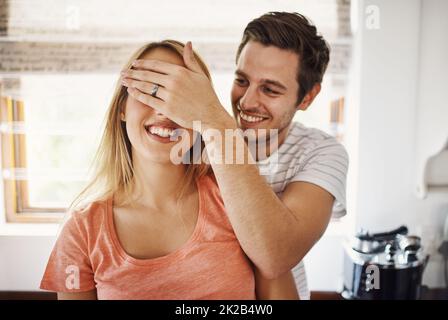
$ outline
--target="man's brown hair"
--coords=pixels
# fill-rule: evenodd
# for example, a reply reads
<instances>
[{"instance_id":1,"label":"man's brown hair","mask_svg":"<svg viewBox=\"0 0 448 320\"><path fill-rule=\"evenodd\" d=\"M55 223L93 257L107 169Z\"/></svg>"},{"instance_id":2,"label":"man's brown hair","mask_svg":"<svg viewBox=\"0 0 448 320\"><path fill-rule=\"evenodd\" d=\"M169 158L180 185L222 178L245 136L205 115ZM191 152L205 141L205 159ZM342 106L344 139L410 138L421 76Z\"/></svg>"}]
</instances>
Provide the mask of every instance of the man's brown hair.
<instances>
[{"instance_id":1,"label":"man's brown hair","mask_svg":"<svg viewBox=\"0 0 448 320\"><path fill-rule=\"evenodd\" d=\"M237 51L236 60L238 61L240 55L245 45L250 41L258 42L266 46L274 46L281 49L290 50L298 54L299 58L299 65L297 75L297 80L299 85L298 98L298 103L302 100L307 93L311 90L316 83L321 83L329 61L330 51L329 45L325 40L317 31L316 27L304 16L298 13L278 12L269 12L251 21L244 30L243 37Z\"/></svg>"}]
</instances>

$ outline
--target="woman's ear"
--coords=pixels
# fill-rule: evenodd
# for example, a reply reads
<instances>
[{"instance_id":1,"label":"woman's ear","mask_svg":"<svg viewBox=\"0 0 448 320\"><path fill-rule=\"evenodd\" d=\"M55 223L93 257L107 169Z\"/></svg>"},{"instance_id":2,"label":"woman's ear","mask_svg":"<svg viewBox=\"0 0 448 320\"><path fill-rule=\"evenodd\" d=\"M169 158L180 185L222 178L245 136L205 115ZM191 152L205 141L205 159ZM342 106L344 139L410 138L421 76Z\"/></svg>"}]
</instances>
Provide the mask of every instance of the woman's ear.
<instances>
[{"instance_id":1,"label":"woman's ear","mask_svg":"<svg viewBox=\"0 0 448 320\"><path fill-rule=\"evenodd\" d=\"M125 115L125 114L122 110L120 113L120 119L121 121L126 122Z\"/></svg>"},{"instance_id":2,"label":"woman's ear","mask_svg":"<svg viewBox=\"0 0 448 320\"><path fill-rule=\"evenodd\" d=\"M321 89L321 85L320 83L316 83L313 87L305 96L302 100L299 105L297 105L296 109L299 110L305 111L311 104L319 93Z\"/></svg>"}]
</instances>

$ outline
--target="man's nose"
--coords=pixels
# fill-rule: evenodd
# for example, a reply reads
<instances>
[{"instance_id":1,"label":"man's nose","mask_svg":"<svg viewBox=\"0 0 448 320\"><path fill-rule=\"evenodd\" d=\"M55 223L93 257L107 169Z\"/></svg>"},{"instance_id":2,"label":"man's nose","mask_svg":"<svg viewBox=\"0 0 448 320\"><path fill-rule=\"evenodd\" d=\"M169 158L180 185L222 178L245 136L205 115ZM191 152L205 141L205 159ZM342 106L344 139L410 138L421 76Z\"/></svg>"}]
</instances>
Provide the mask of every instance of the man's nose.
<instances>
[{"instance_id":1,"label":"man's nose","mask_svg":"<svg viewBox=\"0 0 448 320\"><path fill-rule=\"evenodd\" d=\"M242 110L246 110L255 109L259 107L259 97L256 86L249 86L244 94L240 100L240 106Z\"/></svg>"}]
</instances>

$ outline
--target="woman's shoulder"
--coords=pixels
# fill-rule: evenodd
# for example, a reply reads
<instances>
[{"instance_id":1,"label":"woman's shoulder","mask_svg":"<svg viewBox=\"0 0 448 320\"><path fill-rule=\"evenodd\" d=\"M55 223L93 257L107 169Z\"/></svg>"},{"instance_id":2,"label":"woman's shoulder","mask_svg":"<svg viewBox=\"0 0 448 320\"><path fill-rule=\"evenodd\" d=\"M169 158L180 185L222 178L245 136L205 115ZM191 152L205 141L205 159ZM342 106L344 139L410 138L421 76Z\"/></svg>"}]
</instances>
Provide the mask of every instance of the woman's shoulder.
<instances>
[{"instance_id":1,"label":"woman's shoulder","mask_svg":"<svg viewBox=\"0 0 448 320\"><path fill-rule=\"evenodd\" d=\"M217 186L217 182L216 178L213 173L209 173L207 174L202 176L198 178L198 181L203 184L212 186L213 187Z\"/></svg>"},{"instance_id":2,"label":"woman's shoulder","mask_svg":"<svg viewBox=\"0 0 448 320\"><path fill-rule=\"evenodd\" d=\"M235 237L233 229L228 217L222 196L215 176L213 174L204 176L199 179L200 188L200 193L201 209L206 216L208 225L207 232L209 236L213 233L213 237L223 239L222 237L234 239Z\"/></svg>"},{"instance_id":3,"label":"woman's shoulder","mask_svg":"<svg viewBox=\"0 0 448 320\"><path fill-rule=\"evenodd\" d=\"M224 203L223 202L219 188L217 181L214 175L212 174L208 174L203 176L198 179L198 183L200 187L206 190L206 194L213 197L214 199L220 203Z\"/></svg>"},{"instance_id":4,"label":"woman's shoulder","mask_svg":"<svg viewBox=\"0 0 448 320\"><path fill-rule=\"evenodd\" d=\"M99 215L99 213L103 213L107 210L108 202L111 200L107 199L102 199L94 201L84 204L83 204L73 209L68 212L75 218L81 220L91 219Z\"/></svg>"},{"instance_id":5,"label":"woman's shoulder","mask_svg":"<svg viewBox=\"0 0 448 320\"><path fill-rule=\"evenodd\" d=\"M91 233L95 230L98 230L98 226L101 226L105 221L110 199L103 200L98 200L90 202L69 210L66 215L63 222L63 227L68 225L74 227L87 233Z\"/></svg>"}]
</instances>

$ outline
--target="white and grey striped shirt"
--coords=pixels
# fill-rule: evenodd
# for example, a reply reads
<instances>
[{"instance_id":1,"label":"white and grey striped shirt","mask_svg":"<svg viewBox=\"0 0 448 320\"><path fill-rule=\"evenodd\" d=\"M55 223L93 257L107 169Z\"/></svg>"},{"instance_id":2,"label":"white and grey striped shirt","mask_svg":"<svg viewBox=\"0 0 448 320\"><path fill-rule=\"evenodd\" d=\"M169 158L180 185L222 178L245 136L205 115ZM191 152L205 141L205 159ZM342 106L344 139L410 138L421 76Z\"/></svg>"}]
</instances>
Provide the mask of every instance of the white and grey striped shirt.
<instances>
[{"instance_id":1,"label":"white and grey striped shirt","mask_svg":"<svg viewBox=\"0 0 448 320\"><path fill-rule=\"evenodd\" d=\"M333 217L341 217L346 214L346 202L345 198L346 182L346 178L348 167L348 156L344 147L333 137L320 130L313 128L308 128L297 122L293 122L284 143L266 159L257 163L260 170L260 174L264 176L269 184L277 195L281 196L288 184L297 181L308 182L319 186L331 193L335 198L335 202L333 208ZM301 261L293 270L293 272L300 298L307 301L310 297L310 293L308 287L304 263Z\"/></svg>"}]
</instances>

